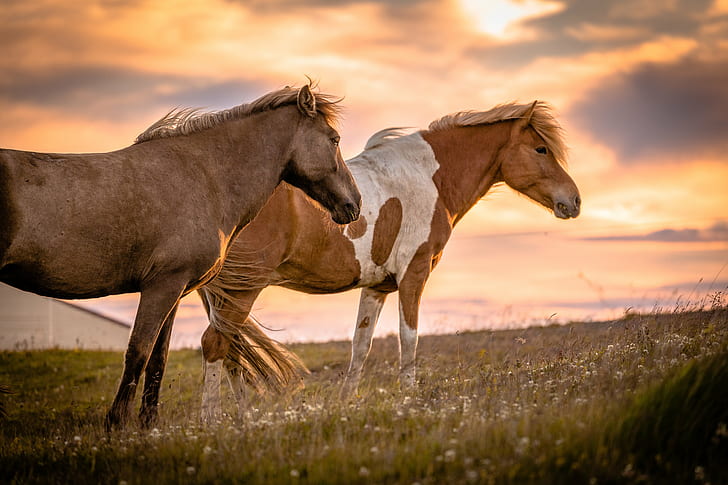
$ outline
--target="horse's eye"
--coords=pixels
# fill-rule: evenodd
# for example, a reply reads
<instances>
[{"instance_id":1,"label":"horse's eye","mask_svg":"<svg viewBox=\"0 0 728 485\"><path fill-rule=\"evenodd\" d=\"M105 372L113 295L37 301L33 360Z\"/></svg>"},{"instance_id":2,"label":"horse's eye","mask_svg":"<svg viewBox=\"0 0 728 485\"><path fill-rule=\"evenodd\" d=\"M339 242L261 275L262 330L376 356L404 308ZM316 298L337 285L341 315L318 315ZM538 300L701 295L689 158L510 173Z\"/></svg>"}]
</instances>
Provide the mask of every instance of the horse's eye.
<instances>
[{"instance_id":1,"label":"horse's eye","mask_svg":"<svg viewBox=\"0 0 728 485\"><path fill-rule=\"evenodd\" d=\"M331 140L333 144L333 145L338 147L339 145L340 140L340 136L334 136L336 137L332 137Z\"/></svg>"},{"instance_id":2,"label":"horse's eye","mask_svg":"<svg viewBox=\"0 0 728 485\"><path fill-rule=\"evenodd\" d=\"M544 146L540 146L535 149L535 150L537 153L545 155L548 152L546 147Z\"/></svg>"}]
</instances>

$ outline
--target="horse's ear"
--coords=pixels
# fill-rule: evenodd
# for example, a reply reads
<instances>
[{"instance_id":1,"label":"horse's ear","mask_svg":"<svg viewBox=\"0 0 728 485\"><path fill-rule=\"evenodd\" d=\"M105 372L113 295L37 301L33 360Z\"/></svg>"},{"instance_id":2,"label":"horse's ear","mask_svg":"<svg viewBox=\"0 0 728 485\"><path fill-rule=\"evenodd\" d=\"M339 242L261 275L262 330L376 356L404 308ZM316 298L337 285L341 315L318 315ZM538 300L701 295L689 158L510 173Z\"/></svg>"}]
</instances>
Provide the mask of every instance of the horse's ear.
<instances>
[{"instance_id":1,"label":"horse's ear","mask_svg":"<svg viewBox=\"0 0 728 485\"><path fill-rule=\"evenodd\" d=\"M304 114L312 118L316 116L317 113L316 108L316 102L315 97L311 91L309 85L304 85L299 91L297 98L297 104L300 111Z\"/></svg>"},{"instance_id":2,"label":"horse's ear","mask_svg":"<svg viewBox=\"0 0 728 485\"><path fill-rule=\"evenodd\" d=\"M516 118L515 122L513 126L513 134L528 127L530 125L532 117L538 103L537 99L531 105L524 114L520 117Z\"/></svg>"},{"instance_id":3,"label":"horse's ear","mask_svg":"<svg viewBox=\"0 0 728 485\"><path fill-rule=\"evenodd\" d=\"M531 119L538 103L538 100L535 100L530 107L523 117L526 121L528 125L529 123L530 125Z\"/></svg>"}]
</instances>

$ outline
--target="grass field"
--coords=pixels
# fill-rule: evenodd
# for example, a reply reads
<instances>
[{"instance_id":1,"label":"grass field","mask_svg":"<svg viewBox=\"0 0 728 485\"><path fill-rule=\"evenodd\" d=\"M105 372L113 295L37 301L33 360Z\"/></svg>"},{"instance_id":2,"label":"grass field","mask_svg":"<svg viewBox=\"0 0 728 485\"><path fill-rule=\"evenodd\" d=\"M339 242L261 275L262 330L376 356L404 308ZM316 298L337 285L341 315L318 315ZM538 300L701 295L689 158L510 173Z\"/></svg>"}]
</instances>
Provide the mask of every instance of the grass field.
<instances>
[{"instance_id":1,"label":"grass field","mask_svg":"<svg viewBox=\"0 0 728 485\"><path fill-rule=\"evenodd\" d=\"M365 371L359 397L352 402L339 402L338 388L349 357L349 342L292 345L312 371L302 390L288 395L252 396L244 417L237 418L229 392L224 389L226 416L218 425L203 427L198 423L201 359L199 350L172 351L163 389L159 424L153 429L132 428L107 434L102 423L121 373L122 353L79 351L4 352L0 354L0 384L9 385L13 394L0 394L7 415L0 423L0 483L69 483L80 484L289 483L293 484L368 483L436 484L447 483L679 483L728 484L728 311L722 302L705 311L627 316L619 321L422 337L418 353L418 390L411 395L400 394L396 381L397 343L394 337L376 340Z\"/></svg>"}]
</instances>

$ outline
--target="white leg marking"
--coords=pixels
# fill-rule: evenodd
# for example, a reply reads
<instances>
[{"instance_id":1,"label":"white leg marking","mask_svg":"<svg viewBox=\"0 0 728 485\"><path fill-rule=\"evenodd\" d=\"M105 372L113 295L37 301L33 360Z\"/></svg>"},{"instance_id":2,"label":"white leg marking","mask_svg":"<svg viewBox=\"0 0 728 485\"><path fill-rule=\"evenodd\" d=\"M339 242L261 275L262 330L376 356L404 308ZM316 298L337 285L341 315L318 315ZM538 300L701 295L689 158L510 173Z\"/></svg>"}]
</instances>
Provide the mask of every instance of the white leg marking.
<instances>
[{"instance_id":1,"label":"white leg marking","mask_svg":"<svg viewBox=\"0 0 728 485\"><path fill-rule=\"evenodd\" d=\"M399 310L400 314L399 327L400 357L400 373L399 377L401 389L405 390L414 388L416 383L415 377L415 367L416 351L418 340L418 336L417 329L410 326L406 320L401 300L400 298Z\"/></svg>"},{"instance_id":2,"label":"white leg marking","mask_svg":"<svg viewBox=\"0 0 728 485\"><path fill-rule=\"evenodd\" d=\"M233 367L227 369L227 377L237 405L239 418L243 419L246 405L246 389L240 369Z\"/></svg>"},{"instance_id":3,"label":"white leg marking","mask_svg":"<svg viewBox=\"0 0 728 485\"><path fill-rule=\"evenodd\" d=\"M350 398L356 394L361 377L363 366L371 348L372 340L375 328L382 308L386 298L386 294L367 288L363 288L361 292L358 312L354 334L352 342L352 351L350 365L347 372L342 389L342 398Z\"/></svg>"},{"instance_id":4,"label":"white leg marking","mask_svg":"<svg viewBox=\"0 0 728 485\"><path fill-rule=\"evenodd\" d=\"M201 419L204 424L215 424L221 417L222 411L220 390L221 380L221 375L223 371L223 359L211 363L203 360L203 389L201 411Z\"/></svg>"}]
</instances>

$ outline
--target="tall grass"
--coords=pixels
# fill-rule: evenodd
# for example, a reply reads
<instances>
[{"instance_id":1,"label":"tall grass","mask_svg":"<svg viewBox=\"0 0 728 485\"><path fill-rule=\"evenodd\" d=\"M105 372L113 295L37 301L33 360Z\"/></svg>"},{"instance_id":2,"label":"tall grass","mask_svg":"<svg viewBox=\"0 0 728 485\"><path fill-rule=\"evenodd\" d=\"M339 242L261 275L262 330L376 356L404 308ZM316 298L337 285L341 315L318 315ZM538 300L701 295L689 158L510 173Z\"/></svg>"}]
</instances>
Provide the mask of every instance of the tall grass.
<instances>
[{"instance_id":1,"label":"tall grass","mask_svg":"<svg viewBox=\"0 0 728 485\"><path fill-rule=\"evenodd\" d=\"M396 382L397 338L377 339L365 370L359 397L342 403L337 396L350 349L347 341L292 346L312 371L300 392L282 395L249 396L249 407L239 417L228 392L224 392L225 417L217 424L203 428L198 422L202 356L195 350L172 352L164 383L159 424L150 430L134 427L107 435L102 422L121 371L121 353L55 351L0 353L0 382L11 386L14 394L2 396L8 415L0 426L0 483L293 483L725 483L728 412L728 311L721 305L707 311L627 316L619 321L422 337L418 353L419 386L411 396L400 393Z\"/></svg>"}]
</instances>

